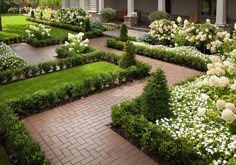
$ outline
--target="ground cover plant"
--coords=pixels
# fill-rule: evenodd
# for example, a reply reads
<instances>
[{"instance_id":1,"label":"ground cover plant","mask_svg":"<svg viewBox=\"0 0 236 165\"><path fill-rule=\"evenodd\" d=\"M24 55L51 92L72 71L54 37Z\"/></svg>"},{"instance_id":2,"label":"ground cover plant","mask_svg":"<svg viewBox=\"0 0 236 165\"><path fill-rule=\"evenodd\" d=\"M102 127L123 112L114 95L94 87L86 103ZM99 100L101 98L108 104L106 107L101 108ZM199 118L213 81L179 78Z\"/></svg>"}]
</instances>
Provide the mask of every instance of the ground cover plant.
<instances>
[{"instance_id":1,"label":"ground cover plant","mask_svg":"<svg viewBox=\"0 0 236 165\"><path fill-rule=\"evenodd\" d=\"M9 46L1 42L0 43L0 71L3 70L10 69L14 69L18 68L23 67L26 63L23 58L22 58L15 53Z\"/></svg>"}]
</instances>

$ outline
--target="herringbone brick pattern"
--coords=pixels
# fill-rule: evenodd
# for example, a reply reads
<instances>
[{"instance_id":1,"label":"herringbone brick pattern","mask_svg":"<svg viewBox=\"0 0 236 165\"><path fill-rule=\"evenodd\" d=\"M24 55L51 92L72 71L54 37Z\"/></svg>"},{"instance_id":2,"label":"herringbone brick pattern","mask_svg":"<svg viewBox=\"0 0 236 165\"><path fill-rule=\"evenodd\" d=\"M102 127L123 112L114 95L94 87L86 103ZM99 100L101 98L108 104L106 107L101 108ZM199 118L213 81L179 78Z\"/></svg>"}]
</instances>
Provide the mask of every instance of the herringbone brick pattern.
<instances>
[{"instance_id":1,"label":"herringbone brick pattern","mask_svg":"<svg viewBox=\"0 0 236 165\"><path fill-rule=\"evenodd\" d=\"M120 165L132 164L139 165L146 165L157 164L157 163L116 133L106 126L107 124L111 123L111 106L119 103L125 100L133 98L141 94L146 80L142 80L97 94L91 96L42 113L29 117L24 120L25 125L34 139L39 142L47 157L51 162L53 164L63 164L68 165L73 164L77 165L84 164L95 165L99 164ZM138 55L139 60L142 60L151 64L154 68L161 67L166 73L169 85L174 83L200 73L199 72L185 68L151 59L139 56ZM99 42L103 41L103 45L106 38L101 38ZM93 39L91 44L95 43L99 40ZM91 46L96 47L96 44ZM100 48L101 49L107 49L105 48Z\"/></svg>"}]
</instances>

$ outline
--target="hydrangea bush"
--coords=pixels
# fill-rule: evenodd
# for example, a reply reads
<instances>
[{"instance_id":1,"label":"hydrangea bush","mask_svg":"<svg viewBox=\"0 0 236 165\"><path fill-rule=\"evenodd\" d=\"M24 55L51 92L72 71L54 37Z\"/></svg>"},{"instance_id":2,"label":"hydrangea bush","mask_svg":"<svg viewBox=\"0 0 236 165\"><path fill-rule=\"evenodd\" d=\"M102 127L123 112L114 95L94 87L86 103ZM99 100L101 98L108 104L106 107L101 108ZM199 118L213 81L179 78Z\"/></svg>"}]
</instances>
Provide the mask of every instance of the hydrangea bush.
<instances>
[{"instance_id":1,"label":"hydrangea bush","mask_svg":"<svg viewBox=\"0 0 236 165\"><path fill-rule=\"evenodd\" d=\"M68 42L66 41L64 46L69 50L69 52L81 53L85 51L85 50L88 46L89 40L87 39L84 40L83 37L84 37L84 33L81 32L77 34L73 34L69 33L68 36Z\"/></svg>"},{"instance_id":2,"label":"hydrangea bush","mask_svg":"<svg viewBox=\"0 0 236 165\"><path fill-rule=\"evenodd\" d=\"M84 22L86 18L86 14L84 10L80 8L64 8L56 11L51 9L52 8L47 8L43 9L39 7L35 9L32 9L29 14L30 15L32 15L32 10L34 14L35 19L36 18L42 20L50 21L55 22L69 24L71 24L79 26L83 26Z\"/></svg>"},{"instance_id":3,"label":"hydrangea bush","mask_svg":"<svg viewBox=\"0 0 236 165\"><path fill-rule=\"evenodd\" d=\"M208 73L192 82L186 83L188 84L173 87L171 91L171 108L175 117L170 119L166 118L158 119L156 122L157 125L170 132L172 137L176 139L182 137L188 140L193 144L194 148L200 156L205 157L214 165L226 164L230 161L236 158L236 106L235 108L236 100L236 66L235 64L236 50L229 55L229 56L221 58L217 56L211 57L211 63L208 64Z\"/></svg>"},{"instance_id":4,"label":"hydrangea bush","mask_svg":"<svg viewBox=\"0 0 236 165\"><path fill-rule=\"evenodd\" d=\"M207 19L205 23L199 24L191 23L186 20L183 21L181 17L178 17L176 22L163 19L164 20L154 21L150 26L151 30L150 30L149 34L153 36L156 40L161 41L167 41L168 44L171 44L177 46L193 46L197 48L203 52L207 52L207 51L213 54L219 53L223 53L224 51L224 44L226 43L230 46L233 40L231 37L230 33L226 32L227 31L222 31L215 25L211 23L209 19Z\"/></svg>"},{"instance_id":5,"label":"hydrangea bush","mask_svg":"<svg viewBox=\"0 0 236 165\"><path fill-rule=\"evenodd\" d=\"M51 28L47 28L46 26L42 24L37 24L39 25L29 25L29 29L24 31L27 33L27 34L29 38L37 38L35 39L41 40L46 39L51 37L50 32L51 32Z\"/></svg>"},{"instance_id":6,"label":"hydrangea bush","mask_svg":"<svg viewBox=\"0 0 236 165\"><path fill-rule=\"evenodd\" d=\"M11 69L13 69L21 67L25 65L26 63L23 58L20 57L16 55L16 53L12 51L12 49L4 43L0 42L0 70Z\"/></svg>"}]
</instances>

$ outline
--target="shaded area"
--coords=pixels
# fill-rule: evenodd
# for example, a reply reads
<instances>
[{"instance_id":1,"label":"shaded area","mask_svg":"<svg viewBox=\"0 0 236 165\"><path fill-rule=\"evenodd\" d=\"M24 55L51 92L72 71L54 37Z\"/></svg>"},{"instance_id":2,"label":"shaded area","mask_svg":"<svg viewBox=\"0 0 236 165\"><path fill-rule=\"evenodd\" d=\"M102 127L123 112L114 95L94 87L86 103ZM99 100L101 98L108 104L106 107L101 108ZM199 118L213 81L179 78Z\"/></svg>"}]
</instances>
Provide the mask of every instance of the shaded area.
<instances>
[{"instance_id":1,"label":"shaded area","mask_svg":"<svg viewBox=\"0 0 236 165\"><path fill-rule=\"evenodd\" d=\"M0 86L0 94L1 92L0 103L5 102L16 98L23 97L26 95L32 94L40 90L49 90L61 85L65 83L80 83L84 80L88 78L91 78L103 73L114 72L118 71L120 68L117 66L110 63L104 62L95 62L97 63L88 64L72 68L58 72L54 73L51 73L33 78L24 80Z\"/></svg>"},{"instance_id":2,"label":"shaded area","mask_svg":"<svg viewBox=\"0 0 236 165\"><path fill-rule=\"evenodd\" d=\"M0 165L10 165L10 164L7 153L6 153L4 149L0 144Z\"/></svg>"}]
</instances>

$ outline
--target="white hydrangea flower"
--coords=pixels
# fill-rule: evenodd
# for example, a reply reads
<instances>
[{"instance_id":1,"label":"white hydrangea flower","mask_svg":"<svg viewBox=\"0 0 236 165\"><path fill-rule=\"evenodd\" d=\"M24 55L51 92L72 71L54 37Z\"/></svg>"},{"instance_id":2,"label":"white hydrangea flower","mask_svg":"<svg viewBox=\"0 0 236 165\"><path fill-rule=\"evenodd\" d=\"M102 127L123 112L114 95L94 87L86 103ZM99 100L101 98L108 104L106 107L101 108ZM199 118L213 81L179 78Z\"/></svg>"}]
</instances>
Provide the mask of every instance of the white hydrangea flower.
<instances>
[{"instance_id":1,"label":"white hydrangea flower","mask_svg":"<svg viewBox=\"0 0 236 165\"><path fill-rule=\"evenodd\" d=\"M206 108L198 108L198 111L197 112L199 116L205 116L206 112Z\"/></svg>"},{"instance_id":2,"label":"white hydrangea flower","mask_svg":"<svg viewBox=\"0 0 236 165\"><path fill-rule=\"evenodd\" d=\"M221 114L221 118L227 122L227 123L231 123L236 119L236 115L230 110L228 109L224 109L226 110L223 110Z\"/></svg>"},{"instance_id":3,"label":"white hydrangea flower","mask_svg":"<svg viewBox=\"0 0 236 165\"><path fill-rule=\"evenodd\" d=\"M226 103L225 105L225 109L228 109L234 112L235 110L236 112L236 108L234 104L230 103Z\"/></svg>"},{"instance_id":4,"label":"white hydrangea flower","mask_svg":"<svg viewBox=\"0 0 236 165\"><path fill-rule=\"evenodd\" d=\"M225 104L226 104L224 100L217 100L216 105L216 106L218 110L223 110L225 108Z\"/></svg>"}]
</instances>

